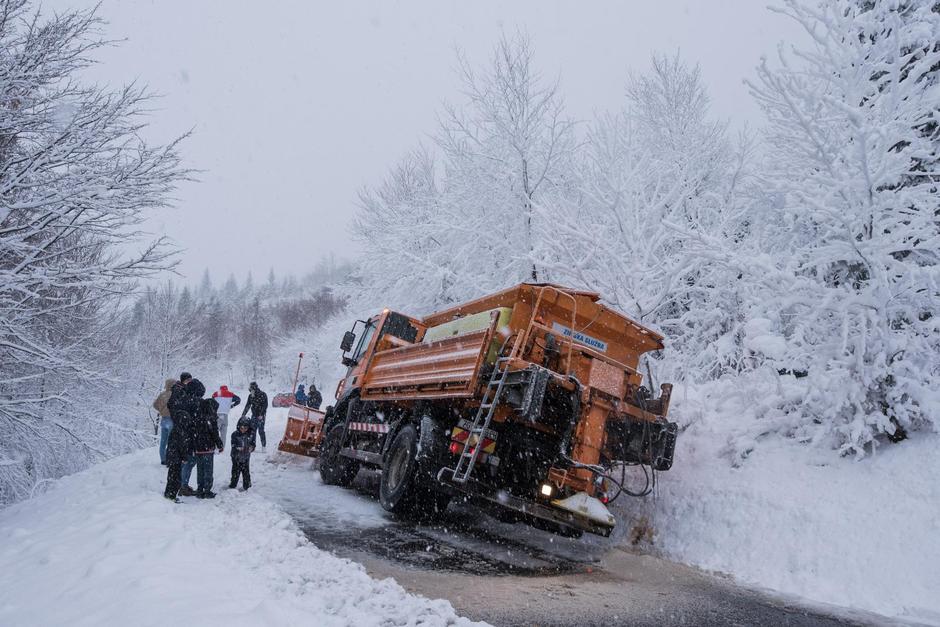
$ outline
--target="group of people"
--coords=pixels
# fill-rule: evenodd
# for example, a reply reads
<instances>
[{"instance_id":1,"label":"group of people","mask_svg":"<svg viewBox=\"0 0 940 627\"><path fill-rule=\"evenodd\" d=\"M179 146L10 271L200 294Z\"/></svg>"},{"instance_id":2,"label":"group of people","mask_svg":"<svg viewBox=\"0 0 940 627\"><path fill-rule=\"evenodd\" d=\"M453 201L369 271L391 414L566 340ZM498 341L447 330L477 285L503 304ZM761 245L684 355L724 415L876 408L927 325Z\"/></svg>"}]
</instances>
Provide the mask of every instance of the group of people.
<instances>
[{"instance_id":1,"label":"group of people","mask_svg":"<svg viewBox=\"0 0 940 627\"><path fill-rule=\"evenodd\" d=\"M307 392L305 394L304 385L300 383L295 393L295 399L296 403L308 407L315 409L319 409L322 403L322 395L313 383L311 383Z\"/></svg>"},{"instance_id":2,"label":"group of people","mask_svg":"<svg viewBox=\"0 0 940 627\"><path fill-rule=\"evenodd\" d=\"M164 497L179 503L178 496L196 496L200 498L212 498L214 455L224 451L230 411L241 403L240 397L223 385L208 398L203 398L206 392L204 385L185 371L178 380L168 379L163 390L152 404L160 416L160 462L167 467L167 479ZM268 404L267 396L253 381L249 386L249 395L235 429L230 438L232 465L230 488L235 488L241 477L243 489L248 489L251 483L249 462L251 454L255 450L256 438L260 436L262 451L266 445L264 426ZM197 470L197 487L194 491L189 485L193 468Z\"/></svg>"}]
</instances>

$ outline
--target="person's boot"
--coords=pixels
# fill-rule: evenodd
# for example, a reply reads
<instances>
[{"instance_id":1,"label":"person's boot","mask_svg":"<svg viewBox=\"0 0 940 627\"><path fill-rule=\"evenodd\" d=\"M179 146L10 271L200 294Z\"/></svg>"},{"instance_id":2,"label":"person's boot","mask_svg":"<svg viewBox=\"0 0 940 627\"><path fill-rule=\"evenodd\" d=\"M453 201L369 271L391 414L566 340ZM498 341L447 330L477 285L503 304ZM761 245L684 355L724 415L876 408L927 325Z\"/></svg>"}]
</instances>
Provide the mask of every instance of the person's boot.
<instances>
[{"instance_id":1,"label":"person's boot","mask_svg":"<svg viewBox=\"0 0 940 627\"><path fill-rule=\"evenodd\" d=\"M215 498L216 495L217 494L211 491L206 491L208 492L203 493L201 497L199 498L210 499Z\"/></svg>"},{"instance_id":2,"label":"person's boot","mask_svg":"<svg viewBox=\"0 0 940 627\"><path fill-rule=\"evenodd\" d=\"M183 486L180 490L179 494L182 496L197 496L197 492L191 488L187 485L188 486Z\"/></svg>"}]
</instances>

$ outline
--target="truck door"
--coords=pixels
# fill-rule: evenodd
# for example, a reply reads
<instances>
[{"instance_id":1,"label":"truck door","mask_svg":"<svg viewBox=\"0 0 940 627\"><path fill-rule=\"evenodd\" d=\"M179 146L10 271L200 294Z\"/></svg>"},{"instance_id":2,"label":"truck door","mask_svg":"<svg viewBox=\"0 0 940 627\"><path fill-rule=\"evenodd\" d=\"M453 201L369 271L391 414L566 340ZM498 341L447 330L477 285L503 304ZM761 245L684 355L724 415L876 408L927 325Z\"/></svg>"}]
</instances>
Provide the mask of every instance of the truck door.
<instances>
[{"instance_id":1,"label":"truck door","mask_svg":"<svg viewBox=\"0 0 940 627\"><path fill-rule=\"evenodd\" d=\"M360 365L364 358L367 354L371 343L376 331L378 321L375 317L365 322L354 349L345 362L348 366L347 373L340 389L344 390L353 388L361 371ZM356 325L353 326L353 333L356 329Z\"/></svg>"},{"instance_id":2,"label":"truck door","mask_svg":"<svg viewBox=\"0 0 940 627\"><path fill-rule=\"evenodd\" d=\"M418 330L409 318L386 309L383 313L366 321L357 321L351 332L355 333L359 323L364 325L353 350L347 357L344 353L344 362L348 367L346 376L339 385L337 392L338 399L344 391L355 387L358 382L358 377L363 373L379 339L387 334L397 337L408 342L412 342L416 339Z\"/></svg>"}]
</instances>

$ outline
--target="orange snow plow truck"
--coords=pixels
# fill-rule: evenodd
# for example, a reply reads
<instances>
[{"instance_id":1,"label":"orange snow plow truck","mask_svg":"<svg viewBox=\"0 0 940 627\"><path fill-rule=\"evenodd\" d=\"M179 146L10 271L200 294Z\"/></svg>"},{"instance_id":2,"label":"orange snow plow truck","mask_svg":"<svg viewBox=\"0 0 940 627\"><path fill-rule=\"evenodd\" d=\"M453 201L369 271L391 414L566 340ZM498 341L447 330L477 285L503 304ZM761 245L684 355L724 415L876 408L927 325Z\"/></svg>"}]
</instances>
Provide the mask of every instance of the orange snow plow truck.
<instances>
[{"instance_id":1,"label":"orange snow plow truck","mask_svg":"<svg viewBox=\"0 0 940 627\"><path fill-rule=\"evenodd\" d=\"M638 367L640 355L663 348L661 336L599 303L599 294L552 285L526 283L420 319L388 310L356 323L342 339L343 363L349 370L336 389L336 403L322 414L295 407L281 449L320 457L320 473L325 484L349 486L362 466L381 470L380 501L385 510L409 517L442 511L454 497L485 508L502 520L521 521L568 536L587 532L608 536L616 523L606 504L622 492L638 497L650 492L653 473L671 468L677 425L666 420L672 386L664 383L657 398L643 385ZM625 466L643 466L647 487L633 492L624 484Z\"/></svg>"}]
</instances>

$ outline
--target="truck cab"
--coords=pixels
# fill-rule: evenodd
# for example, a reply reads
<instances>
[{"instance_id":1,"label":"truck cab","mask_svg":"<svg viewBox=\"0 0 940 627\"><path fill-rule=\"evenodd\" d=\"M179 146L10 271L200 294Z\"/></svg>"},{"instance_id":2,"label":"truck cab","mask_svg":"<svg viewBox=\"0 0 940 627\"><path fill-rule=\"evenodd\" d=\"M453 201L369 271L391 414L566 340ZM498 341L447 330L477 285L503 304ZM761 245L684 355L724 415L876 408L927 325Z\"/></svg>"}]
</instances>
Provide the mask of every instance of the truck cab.
<instances>
[{"instance_id":1,"label":"truck cab","mask_svg":"<svg viewBox=\"0 0 940 627\"><path fill-rule=\"evenodd\" d=\"M367 320L356 320L351 329L344 334L340 347L342 351L341 362L347 369L346 376L339 381L335 395L337 400L357 389L363 375L368 368L371 357L377 350L412 344L421 339L425 330L424 326L417 320L400 313L386 309Z\"/></svg>"}]
</instances>

